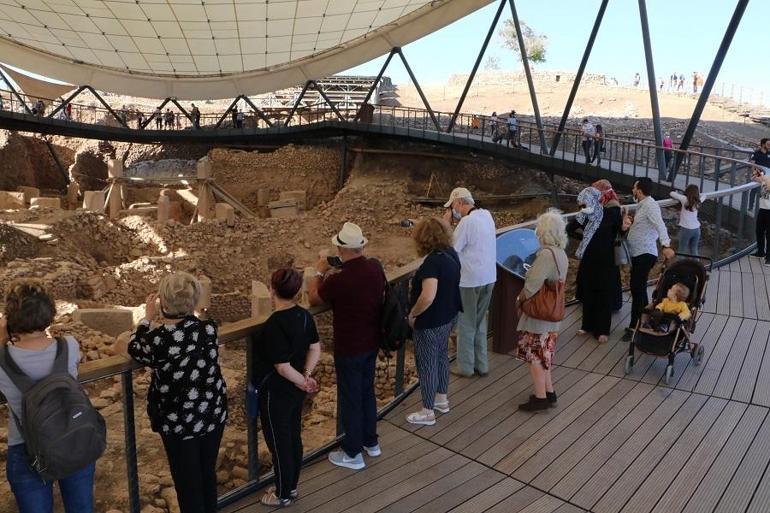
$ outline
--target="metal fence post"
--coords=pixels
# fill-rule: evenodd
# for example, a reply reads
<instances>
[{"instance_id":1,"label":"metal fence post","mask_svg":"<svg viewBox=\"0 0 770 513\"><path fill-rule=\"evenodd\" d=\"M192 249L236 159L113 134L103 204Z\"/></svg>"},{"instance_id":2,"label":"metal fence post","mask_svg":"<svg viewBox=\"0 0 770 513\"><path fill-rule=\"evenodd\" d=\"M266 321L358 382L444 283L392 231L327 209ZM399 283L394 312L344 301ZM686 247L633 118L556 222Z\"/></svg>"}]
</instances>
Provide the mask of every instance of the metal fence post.
<instances>
[{"instance_id":1,"label":"metal fence post","mask_svg":"<svg viewBox=\"0 0 770 513\"><path fill-rule=\"evenodd\" d=\"M249 480L254 480L258 478L259 461L258 452L258 438L256 422L258 422L258 419L251 420L247 414L247 436L248 458L248 474ZM253 349L255 341L253 336L249 336L246 340L246 385L251 384L253 377L254 353Z\"/></svg>"},{"instance_id":2,"label":"metal fence post","mask_svg":"<svg viewBox=\"0 0 770 513\"><path fill-rule=\"evenodd\" d=\"M121 374L122 384L124 427L125 457L126 457L129 510L132 513L140 513L140 500L137 461L134 407L132 371L127 371Z\"/></svg>"}]
</instances>

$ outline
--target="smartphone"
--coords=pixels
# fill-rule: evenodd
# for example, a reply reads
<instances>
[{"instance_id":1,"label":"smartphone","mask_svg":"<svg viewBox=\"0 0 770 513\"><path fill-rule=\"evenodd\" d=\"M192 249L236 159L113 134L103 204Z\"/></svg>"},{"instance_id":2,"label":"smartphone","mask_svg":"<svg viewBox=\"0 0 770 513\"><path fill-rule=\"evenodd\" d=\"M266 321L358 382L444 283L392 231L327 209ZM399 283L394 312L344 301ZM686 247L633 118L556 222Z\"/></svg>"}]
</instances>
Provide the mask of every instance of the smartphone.
<instances>
[{"instance_id":1,"label":"smartphone","mask_svg":"<svg viewBox=\"0 0 770 513\"><path fill-rule=\"evenodd\" d=\"M337 268L341 268L343 264L340 257L338 256L327 256L327 263L332 267Z\"/></svg>"}]
</instances>

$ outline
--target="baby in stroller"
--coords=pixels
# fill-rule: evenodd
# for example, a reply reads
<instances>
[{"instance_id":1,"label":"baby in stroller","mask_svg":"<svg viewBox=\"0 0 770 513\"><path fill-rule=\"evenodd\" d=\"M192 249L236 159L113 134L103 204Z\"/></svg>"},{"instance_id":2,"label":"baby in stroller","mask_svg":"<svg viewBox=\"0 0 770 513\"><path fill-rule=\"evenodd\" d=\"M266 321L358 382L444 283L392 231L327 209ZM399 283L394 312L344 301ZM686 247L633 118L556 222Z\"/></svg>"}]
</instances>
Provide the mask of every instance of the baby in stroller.
<instances>
[{"instance_id":1,"label":"baby in stroller","mask_svg":"<svg viewBox=\"0 0 770 513\"><path fill-rule=\"evenodd\" d=\"M664 333L669 333L671 326L671 315L676 316L682 321L686 321L692 316L687 302L690 292L689 288L684 284L677 282L672 285L668 290L666 296L655 307L655 312L650 314L644 327Z\"/></svg>"}]
</instances>

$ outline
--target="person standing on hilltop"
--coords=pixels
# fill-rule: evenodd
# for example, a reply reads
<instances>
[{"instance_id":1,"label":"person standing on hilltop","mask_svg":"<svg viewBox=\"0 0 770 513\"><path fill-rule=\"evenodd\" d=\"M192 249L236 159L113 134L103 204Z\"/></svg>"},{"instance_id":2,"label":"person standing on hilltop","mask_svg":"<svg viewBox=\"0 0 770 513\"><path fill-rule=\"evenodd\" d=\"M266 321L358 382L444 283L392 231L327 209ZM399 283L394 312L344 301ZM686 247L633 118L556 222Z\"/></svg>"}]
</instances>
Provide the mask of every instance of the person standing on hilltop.
<instances>
[{"instance_id":1,"label":"person standing on hilltop","mask_svg":"<svg viewBox=\"0 0 770 513\"><path fill-rule=\"evenodd\" d=\"M636 73L634 77L633 86L634 88L638 88L640 83L640 77L639 73Z\"/></svg>"}]
</instances>

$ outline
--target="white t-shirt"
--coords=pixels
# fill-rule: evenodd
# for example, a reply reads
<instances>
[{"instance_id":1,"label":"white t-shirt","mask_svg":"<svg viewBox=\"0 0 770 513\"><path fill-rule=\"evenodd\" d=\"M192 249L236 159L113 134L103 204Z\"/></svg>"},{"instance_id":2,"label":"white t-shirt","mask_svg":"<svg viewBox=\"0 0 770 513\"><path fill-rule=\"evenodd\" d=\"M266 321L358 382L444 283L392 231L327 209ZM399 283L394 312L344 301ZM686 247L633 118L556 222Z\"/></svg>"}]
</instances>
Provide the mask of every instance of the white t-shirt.
<instances>
[{"instance_id":1,"label":"white t-shirt","mask_svg":"<svg viewBox=\"0 0 770 513\"><path fill-rule=\"evenodd\" d=\"M692 229L696 229L700 227L700 223L698 219L698 209L688 210L686 207L688 201L686 196L677 192L673 191L670 196L681 203L679 226L683 228ZM701 195L700 198L701 203L706 200L705 196Z\"/></svg>"},{"instance_id":2,"label":"white t-shirt","mask_svg":"<svg viewBox=\"0 0 770 513\"><path fill-rule=\"evenodd\" d=\"M592 140L596 133L596 131L594 125L590 123L586 123L582 125L582 129L584 138L584 140Z\"/></svg>"},{"instance_id":3,"label":"white t-shirt","mask_svg":"<svg viewBox=\"0 0 770 513\"><path fill-rule=\"evenodd\" d=\"M507 120L508 128L513 131L517 130L517 127L518 123L517 118L513 117L509 117Z\"/></svg>"},{"instance_id":4,"label":"white t-shirt","mask_svg":"<svg viewBox=\"0 0 770 513\"><path fill-rule=\"evenodd\" d=\"M765 180L761 184L759 191L759 209L770 210L770 177L765 177Z\"/></svg>"},{"instance_id":5,"label":"white t-shirt","mask_svg":"<svg viewBox=\"0 0 770 513\"><path fill-rule=\"evenodd\" d=\"M475 208L460 220L454 232L454 247L457 252L461 262L461 272L460 287L478 287L496 282L496 236L495 223L488 210Z\"/></svg>"}]
</instances>

